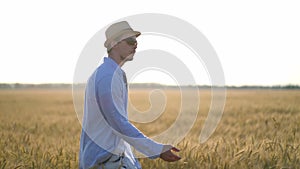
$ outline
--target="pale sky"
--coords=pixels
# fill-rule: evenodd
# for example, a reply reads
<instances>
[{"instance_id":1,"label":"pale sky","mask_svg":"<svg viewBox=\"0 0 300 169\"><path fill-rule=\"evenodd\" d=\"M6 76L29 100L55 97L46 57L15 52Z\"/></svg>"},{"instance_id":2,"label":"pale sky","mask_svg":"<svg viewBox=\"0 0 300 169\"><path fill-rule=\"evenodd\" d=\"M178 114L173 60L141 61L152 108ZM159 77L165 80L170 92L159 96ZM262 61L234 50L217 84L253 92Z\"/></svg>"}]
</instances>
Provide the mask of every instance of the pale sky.
<instances>
[{"instance_id":1,"label":"pale sky","mask_svg":"<svg viewBox=\"0 0 300 169\"><path fill-rule=\"evenodd\" d=\"M0 1L0 83L72 83L76 62L85 45L94 34L107 25L118 19L132 15L146 13L158 13L170 15L183 19L199 29L212 45L217 53L223 68L227 85L271 85L300 84L300 2L288 0L284 1L274 0L265 1L261 0L245 1L238 0L234 1L174 1L167 0L137 1L60 1L56 0L50 1L25 1L17 0L15 1ZM143 82L143 77L147 77L148 82L157 82L158 77L171 78L157 72L145 72L136 77L136 81ZM142 37L138 44L142 47L143 41ZM207 82L199 80L199 85ZM205 76L200 73L199 76Z\"/></svg>"}]
</instances>

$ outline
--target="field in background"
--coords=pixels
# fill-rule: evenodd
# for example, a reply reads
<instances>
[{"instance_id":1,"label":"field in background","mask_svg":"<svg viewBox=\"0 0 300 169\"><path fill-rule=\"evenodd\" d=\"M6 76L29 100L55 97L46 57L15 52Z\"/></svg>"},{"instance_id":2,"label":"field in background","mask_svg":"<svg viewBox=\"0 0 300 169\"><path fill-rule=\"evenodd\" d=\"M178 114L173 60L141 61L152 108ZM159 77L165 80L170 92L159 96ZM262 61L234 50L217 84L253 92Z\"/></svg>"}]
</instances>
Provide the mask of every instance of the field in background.
<instances>
[{"instance_id":1,"label":"field in background","mask_svg":"<svg viewBox=\"0 0 300 169\"><path fill-rule=\"evenodd\" d=\"M228 90L225 111L215 132L209 140L203 144L199 144L198 138L209 108L210 100L209 90L201 90L201 106L194 126L185 138L177 146L182 150L179 154L182 158L179 162L167 163L159 159L154 160L140 159L144 169L155 169L168 168L173 169L186 168L190 169L209 168L300 168L300 90ZM0 90L0 168L78 168L78 156L81 127L74 110L71 91L66 89L18 89L16 90ZM178 103L180 103L180 96L178 92L173 90L165 90L168 100L165 111L159 119L147 124L134 124L147 135L152 136L165 130L174 122L178 113ZM148 90L138 90L130 91L130 98L138 110L144 111L149 109Z\"/></svg>"}]
</instances>

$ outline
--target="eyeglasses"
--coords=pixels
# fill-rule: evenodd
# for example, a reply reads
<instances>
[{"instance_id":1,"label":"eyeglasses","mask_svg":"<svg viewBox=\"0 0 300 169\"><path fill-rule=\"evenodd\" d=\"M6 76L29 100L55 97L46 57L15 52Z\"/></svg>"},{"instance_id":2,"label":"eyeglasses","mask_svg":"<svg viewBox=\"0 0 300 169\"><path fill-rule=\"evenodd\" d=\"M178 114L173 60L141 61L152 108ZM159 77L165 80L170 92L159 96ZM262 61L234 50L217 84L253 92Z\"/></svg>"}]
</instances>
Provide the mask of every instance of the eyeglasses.
<instances>
[{"instance_id":1,"label":"eyeglasses","mask_svg":"<svg viewBox=\"0 0 300 169\"><path fill-rule=\"evenodd\" d=\"M129 37L131 38L124 39L124 40L127 44L132 46L137 44L137 42L135 38Z\"/></svg>"}]
</instances>

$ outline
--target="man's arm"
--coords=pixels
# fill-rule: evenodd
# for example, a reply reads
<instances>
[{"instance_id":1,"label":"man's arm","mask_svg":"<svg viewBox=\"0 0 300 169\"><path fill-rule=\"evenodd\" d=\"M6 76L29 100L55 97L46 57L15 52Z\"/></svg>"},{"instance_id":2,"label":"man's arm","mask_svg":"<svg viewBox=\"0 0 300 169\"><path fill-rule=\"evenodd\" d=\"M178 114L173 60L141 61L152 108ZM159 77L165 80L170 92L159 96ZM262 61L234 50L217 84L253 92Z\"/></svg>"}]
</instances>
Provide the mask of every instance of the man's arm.
<instances>
[{"instance_id":1,"label":"man's arm","mask_svg":"<svg viewBox=\"0 0 300 169\"><path fill-rule=\"evenodd\" d=\"M154 141L147 137L141 132L132 124L129 122L128 118L124 116L126 113L121 111L128 111L124 109L124 102L122 98L121 99L122 94L122 90L119 88L115 88L112 90L113 85L109 82L112 80L108 79L103 79L99 84L100 89L98 89L98 101L102 111L107 123L115 130L114 133L118 135L125 140L139 151L147 156L151 158L155 158L159 157L166 161L176 161L180 159L180 157L174 154L173 154L171 150L176 151L180 151L178 149L172 146L168 145L163 145ZM102 89L105 88L105 90Z\"/></svg>"},{"instance_id":2,"label":"man's arm","mask_svg":"<svg viewBox=\"0 0 300 169\"><path fill-rule=\"evenodd\" d=\"M166 161L171 162L176 161L182 159L171 151L179 152L180 151L176 148L170 145L163 145L155 142L141 133L138 129L129 122L127 118L126 118L118 112L114 105L110 96L106 94L99 98L102 100L100 102L102 106L101 106L104 112L107 112L105 116L105 120L106 119L108 124L116 131L115 133L121 137L138 150L147 156L151 158L154 158L159 157Z\"/></svg>"},{"instance_id":3,"label":"man's arm","mask_svg":"<svg viewBox=\"0 0 300 169\"><path fill-rule=\"evenodd\" d=\"M111 83L112 79L109 77L107 77L98 82L96 91L97 89L98 104L103 116L105 119L108 125L112 128L114 133L119 136L134 147L139 151L144 154L148 157L153 158L159 157L159 156L163 149L163 145L154 141L147 137L141 132L132 124L129 121L125 115L126 113L124 101L122 97L123 95L122 91L121 86L114 86L116 85Z\"/></svg>"}]
</instances>

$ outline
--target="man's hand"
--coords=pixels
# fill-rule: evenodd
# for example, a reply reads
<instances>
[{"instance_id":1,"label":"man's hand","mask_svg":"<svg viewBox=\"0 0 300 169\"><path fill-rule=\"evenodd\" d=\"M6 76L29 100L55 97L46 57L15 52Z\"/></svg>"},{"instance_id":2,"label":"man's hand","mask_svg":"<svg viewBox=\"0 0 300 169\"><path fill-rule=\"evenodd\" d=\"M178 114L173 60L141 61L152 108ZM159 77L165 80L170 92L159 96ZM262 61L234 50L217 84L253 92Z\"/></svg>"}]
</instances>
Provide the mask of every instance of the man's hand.
<instances>
[{"instance_id":1,"label":"man's hand","mask_svg":"<svg viewBox=\"0 0 300 169\"><path fill-rule=\"evenodd\" d=\"M164 161L171 162L177 161L181 159L182 158L178 156L171 151L172 150L176 152L179 152L180 150L170 145L164 145L162 153L160 154L160 158L164 160Z\"/></svg>"}]
</instances>

